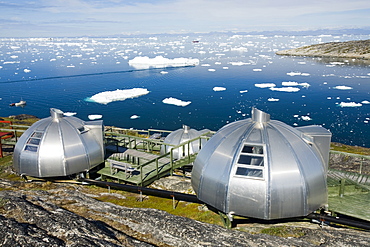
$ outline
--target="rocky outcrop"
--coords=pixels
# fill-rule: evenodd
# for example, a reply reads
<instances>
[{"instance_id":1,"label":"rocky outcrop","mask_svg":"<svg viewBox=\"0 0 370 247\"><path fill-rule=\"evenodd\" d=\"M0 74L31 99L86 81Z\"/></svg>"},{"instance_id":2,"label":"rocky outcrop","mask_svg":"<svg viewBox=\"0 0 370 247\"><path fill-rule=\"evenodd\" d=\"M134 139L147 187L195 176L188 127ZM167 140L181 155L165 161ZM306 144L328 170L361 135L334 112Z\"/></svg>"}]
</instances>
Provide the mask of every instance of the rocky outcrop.
<instances>
[{"instance_id":1,"label":"rocky outcrop","mask_svg":"<svg viewBox=\"0 0 370 247\"><path fill-rule=\"evenodd\" d=\"M288 50L284 50L276 52L277 55L300 56L325 57L353 58L366 59L370 59L370 40L360 40L358 41L338 42L334 42L319 44L312 45Z\"/></svg>"},{"instance_id":2,"label":"rocky outcrop","mask_svg":"<svg viewBox=\"0 0 370 247\"><path fill-rule=\"evenodd\" d=\"M0 246L7 246L318 246L368 246L370 238L368 234L353 230L343 229L321 228L315 225L301 230L304 236L298 238L284 238L262 234L253 234L242 231L225 229L219 226L195 221L188 218L172 215L164 211L147 208L129 208L96 200L92 194L86 194L80 185L58 185L55 189L43 190L10 190L15 185L5 181L1 186L8 189L0 191Z\"/></svg>"},{"instance_id":3,"label":"rocky outcrop","mask_svg":"<svg viewBox=\"0 0 370 247\"><path fill-rule=\"evenodd\" d=\"M338 152L331 152L329 158L329 167L330 169L339 170L343 171L356 173L363 174L370 176L370 157L368 156L354 155L350 153Z\"/></svg>"}]
</instances>

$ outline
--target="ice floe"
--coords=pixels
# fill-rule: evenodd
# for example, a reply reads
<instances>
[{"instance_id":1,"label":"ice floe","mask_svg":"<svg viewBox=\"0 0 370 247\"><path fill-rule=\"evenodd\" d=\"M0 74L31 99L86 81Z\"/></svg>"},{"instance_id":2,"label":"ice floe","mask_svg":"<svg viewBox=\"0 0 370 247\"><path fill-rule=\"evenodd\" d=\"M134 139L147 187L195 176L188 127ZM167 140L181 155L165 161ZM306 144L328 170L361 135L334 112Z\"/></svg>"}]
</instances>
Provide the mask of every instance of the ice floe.
<instances>
[{"instance_id":1,"label":"ice floe","mask_svg":"<svg viewBox=\"0 0 370 247\"><path fill-rule=\"evenodd\" d=\"M340 107L361 107L362 105L361 103L351 102L342 102L338 104Z\"/></svg>"},{"instance_id":2,"label":"ice floe","mask_svg":"<svg viewBox=\"0 0 370 247\"><path fill-rule=\"evenodd\" d=\"M282 85L285 86L297 86L308 87L311 85L308 83L300 83L293 81L290 81L286 82L282 82Z\"/></svg>"},{"instance_id":3,"label":"ice floe","mask_svg":"<svg viewBox=\"0 0 370 247\"><path fill-rule=\"evenodd\" d=\"M114 91L106 91L98 93L89 98L88 101L91 101L102 104L107 104L114 101L122 101L131 98L133 98L148 94L149 92L147 89L143 88L134 88L130 89L124 89L122 90L118 89Z\"/></svg>"},{"instance_id":4,"label":"ice floe","mask_svg":"<svg viewBox=\"0 0 370 247\"><path fill-rule=\"evenodd\" d=\"M245 93L249 91L247 90L243 90L239 91L241 93Z\"/></svg>"},{"instance_id":5,"label":"ice floe","mask_svg":"<svg viewBox=\"0 0 370 247\"><path fill-rule=\"evenodd\" d=\"M341 86L337 86L333 87L334 89L343 90L349 90L354 88L348 86L342 85Z\"/></svg>"},{"instance_id":6,"label":"ice floe","mask_svg":"<svg viewBox=\"0 0 370 247\"><path fill-rule=\"evenodd\" d=\"M309 121L313 119L312 118L308 116L301 116L301 119L305 121Z\"/></svg>"},{"instance_id":7,"label":"ice floe","mask_svg":"<svg viewBox=\"0 0 370 247\"><path fill-rule=\"evenodd\" d=\"M22 70L26 73L28 73L32 71L29 69L26 69Z\"/></svg>"},{"instance_id":8,"label":"ice floe","mask_svg":"<svg viewBox=\"0 0 370 247\"><path fill-rule=\"evenodd\" d=\"M77 114L76 112L64 112L63 115L66 116L73 116Z\"/></svg>"},{"instance_id":9,"label":"ice floe","mask_svg":"<svg viewBox=\"0 0 370 247\"><path fill-rule=\"evenodd\" d=\"M214 69L208 69L208 71L213 72L217 71Z\"/></svg>"},{"instance_id":10,"label":"ice floe","mask_svg":"<svg viewBox=\"0 0 370 247\"><path fill-rule=\"evenodd\" d=\"M132 119L136 119L141 117L137 115L133 115L129 118Z\"/></svg>"},{"instance_id":11,"label":"ice floe","mask_svg":"<svg viewBox=\"0 0 370 247\"><path fill-rule=\"evenodd\" d=\"M271 102L276 102L280 100L281 99L275 98L268 98L268 101Z\"/></svg>"},{"instance_id":12,"label":"ice floe","mask_svg":"<svg viewBox=\"0 0 370 247\"><path fill-rule=\"evenodd\" d=\"M253 85L256 87L261 88L271 88L276 86L276 84L272 83L258 83Z\"/></svg>"},{"instance_id":13,"label":"ice floe","mask_svg":"<svg viewBox=\"0 0 370 247\"><path fill-rule=\"evenodd\" d=\"M365 100L360 103L364 104L370 104L370 101L366 100Z\"/></svg>"},{"instance_id":14,"label":"ice floe","mask_svg":"<svg viewBox=\"0 0 370 247\"><path fill-rule=\"evenodd\" d=\"M262 69L256 68L252 70L255 72L259 72L263 70Z\"/></svg>"},{"instance_id":15,"label":"ice floe","mask_svg":"<svg viewBox=\"0 0 370 247\"><path fill-rule=\"evenodd\" d=\"M286 92L296 92L300 91L300 89L295 87L284 87L280 88L273 87L269 88L269 89L273 91Z\"/></svg>"},{"instance_id":16,"label":"ice floe","mask_svg":"<svg viewBox=\"0 0 370 247\"><path fill-rule=\"evenodd\" d=\"M310 76L310 74L309 73L295 72L290 72L286 73L287 75L292 76Z\"/></svg>"},{"instance_id":17,"label":"ice floe","mask_svg":"<svg viewBox=\"0 0 370 247\"><path fill-rule=\"evenodd\" d=\"M171 97L167 98L166 98L162 100L163 103L168 104L172 104L178 106L186 106L190 104L192 102L190 101L182 101L182 100Z\"/></svg>"},{"instance_id":18,"label":"ice floe","mask_svg":"<svg viewBox=\"0 0 370 247\"><path fill-rule=\"evenodd\" d=\"M91 114L93 115L88 115L88 118L91 120L101 119L102 117L102 115L96 114Z\"/></svg>"},{"instance_id":19,"label":"ice floe","mask_svg":"<svg viewBox=\"0 0 370 247\"><path fill-rule=\"evenodd\" d=\"M213 91L224 91L227 89L224 87L215 87L214 86Z\"/></svg>"},{"instance_id":20,"label":"ice floe","mask_svg":"<svg viewBox=\"0 0 370 247\"><path fill-rule=\"evenodd\" d=\"M149 69L150 67L157 68L174 67L178 67L195 66L199 64L199 59L183 58L183 57L171 59L163 57L164 56L157 56L154 58L150 58L146 56L139 56L134 58L128 62L130 66L131 66L138 69Z\"/></svg>"}]
</instances>

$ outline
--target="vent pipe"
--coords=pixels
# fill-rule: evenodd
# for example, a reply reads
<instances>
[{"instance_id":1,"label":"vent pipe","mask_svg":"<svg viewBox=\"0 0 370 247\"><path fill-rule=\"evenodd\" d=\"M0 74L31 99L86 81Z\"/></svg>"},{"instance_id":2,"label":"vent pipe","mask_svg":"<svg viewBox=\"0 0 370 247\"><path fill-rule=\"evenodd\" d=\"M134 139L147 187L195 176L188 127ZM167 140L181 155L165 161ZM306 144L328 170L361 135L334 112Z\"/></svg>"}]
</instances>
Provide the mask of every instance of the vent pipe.
<instances>
[{"instance_id":1,"label":"vent pipe","mask_svg":"<svg viewBox=\"0 0 370 247\"><path fill-rule=\"evenodd\" d=\"M259 123L266 123L270 121L270 114L268 114L262 111L257 109L258 108L252 108L252 120Z\"/></svg>"},{"instance_id":2,"label":"vent pipe","mask_svg":"<svg viewBox=\"0 0 370 247\"><path fill-rule=\"evenodd\" d=\"M63 111L60 110L55 108L51 108L50 110L51 118L52 116L53 120L57 120L63 118Z\"/></svg>"}]
</instances>

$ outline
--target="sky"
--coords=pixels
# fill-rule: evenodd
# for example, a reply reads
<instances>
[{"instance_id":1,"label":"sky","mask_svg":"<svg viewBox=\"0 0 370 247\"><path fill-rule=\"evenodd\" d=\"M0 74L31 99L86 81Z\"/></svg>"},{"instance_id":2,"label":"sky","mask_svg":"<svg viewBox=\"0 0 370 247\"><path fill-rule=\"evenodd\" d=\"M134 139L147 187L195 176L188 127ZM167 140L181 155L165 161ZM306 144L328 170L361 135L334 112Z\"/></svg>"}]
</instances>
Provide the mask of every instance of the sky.
<instances>
[{"instance_id":1,"label":"sky","mask_svg":"<svg viewBox=\"0 0 370 247\"><path fill-rule=\"evenodd\" d=\"M233 31L238 32L265 31L298 31L324 29L370 28L370 0L364 0L51 0L0 0L0 37L64 37L97 36L140 34L215 32Z\"/></svg>"}]
</instances>

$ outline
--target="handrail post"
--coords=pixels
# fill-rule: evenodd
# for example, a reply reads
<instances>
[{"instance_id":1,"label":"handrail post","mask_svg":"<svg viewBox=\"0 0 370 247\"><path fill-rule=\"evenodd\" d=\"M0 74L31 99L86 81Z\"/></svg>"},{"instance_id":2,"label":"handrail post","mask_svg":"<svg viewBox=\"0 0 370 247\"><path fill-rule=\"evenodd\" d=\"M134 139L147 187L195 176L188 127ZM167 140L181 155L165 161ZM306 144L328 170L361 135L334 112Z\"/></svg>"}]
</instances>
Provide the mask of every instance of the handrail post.
<instances>
[{"instance_id":1,"label":"handrail post","mask_svg":"<svg viewBox=\"0 0 370 247\"><path fill-rule=\"evenodd\" d=\"M158 166L159 159L157 157L156 162L156 169L157 175L157 179L159 179L159 175Z\"/></svg>"}]
</instances>

